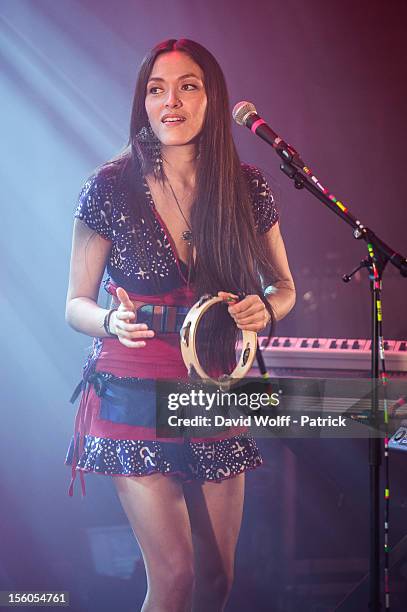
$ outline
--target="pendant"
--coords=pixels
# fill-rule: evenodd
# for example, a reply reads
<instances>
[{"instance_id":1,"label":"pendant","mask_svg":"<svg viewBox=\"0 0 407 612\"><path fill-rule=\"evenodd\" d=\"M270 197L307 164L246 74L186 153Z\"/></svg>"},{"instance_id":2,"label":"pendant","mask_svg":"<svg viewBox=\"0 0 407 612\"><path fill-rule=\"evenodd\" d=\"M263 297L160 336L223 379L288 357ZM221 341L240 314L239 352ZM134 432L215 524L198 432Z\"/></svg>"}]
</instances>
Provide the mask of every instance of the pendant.
<instances>
[{"instance_id":1,"label":"pendant","mask_svg":"<svg viewBox=\"0 0 407 612\"><path fill-rule=\"evenodd\" d=\"M192 233L190 230L186 230L184 231L183 231L181 236L183 240L187 242L190 247L192 243Z\"/></svg>"}]
</instances>

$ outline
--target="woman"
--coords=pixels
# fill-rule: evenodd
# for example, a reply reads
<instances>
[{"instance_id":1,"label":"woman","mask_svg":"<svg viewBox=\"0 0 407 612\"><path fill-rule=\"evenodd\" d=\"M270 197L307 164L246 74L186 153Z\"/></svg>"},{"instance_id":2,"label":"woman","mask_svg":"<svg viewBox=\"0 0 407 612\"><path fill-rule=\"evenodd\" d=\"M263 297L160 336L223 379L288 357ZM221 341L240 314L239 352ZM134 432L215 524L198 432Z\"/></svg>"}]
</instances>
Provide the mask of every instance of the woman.
<instances>
[{"instance_id":1,"label":"woman","mask_svg":"<svg viewBox=\"0 0 407 612\"><path fill-rule=\"evenodd\" d=\"M68 323L78 331L95 337L93 350L85 366L82 396L67 461L72 467L72 475L88 471L112 475L121 502L141 548L146 567L148 589L142 612L223 611L232 584L235 549L242 517L245 471L262 463L255 441L244 432L235 430L210 439L157 440L152 420L151 389L142 380L185 378L177 331L188 308L204 293L218 294L226 299L242 290L246 297L227 306L222 305L206 324L215 340L202 357L215 372L232 363L237 328L260 331L271 321L282 319L294 305L295 290L278 224L278 214L268 186L259 169L240 163L232 140L227 92L223 74L215 58L202 46L187 39L163 41L148 54L140 69L133 105L129 146L123 154L100 168L89 180L82 191L75 219L66 316ZM96 304L105 265L110 277L105 286L112 297L114 309L106 310ZM109 404L104 384L108 383L121 400ZM129 392L137 409L130 415L123 407ZM167 319L155 319L157 309L142 304L162 305ZM274 292L263 297L264 283L273 279Z\"/></svg>"}]
</instances>

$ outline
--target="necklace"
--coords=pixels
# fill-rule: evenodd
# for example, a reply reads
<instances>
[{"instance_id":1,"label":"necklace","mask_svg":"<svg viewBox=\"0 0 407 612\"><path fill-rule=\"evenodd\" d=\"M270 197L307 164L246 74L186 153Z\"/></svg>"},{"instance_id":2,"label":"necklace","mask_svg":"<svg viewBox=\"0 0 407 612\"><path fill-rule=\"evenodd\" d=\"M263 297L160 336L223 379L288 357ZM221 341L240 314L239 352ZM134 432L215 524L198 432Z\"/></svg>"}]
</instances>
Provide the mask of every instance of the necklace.
<instances>
[{"instance_id":1,"label":"necklace","mask_svg":"<svg viewBox=\"0 0 407 612\"><path fill-rule=\"evenodd\" d=\"M188 289L190 285L192 265L192 251L193 253L192 244L193 236L192 229L182 210L177 197L170 182L167 177L168 183L173 196L179 210L189 230L184 230L181 235L182 239L187 243L189 248L188 259L188 266L187 285Z\"/></svg>"},{"instance_id":2,"label":"necklace","mask_svg":"<svg viewBox=\"0 0 407 612\"><path fill-rule=\"evenodd\" d=\"M175 201L180 212L185 222L188 227L188 230L183 231L181 235L182 239L190 246L192 245L192 237L193 239L192 229L182 210L177 197L170 182L167 177L167 181Z\"/></svg>"}]
</instances>

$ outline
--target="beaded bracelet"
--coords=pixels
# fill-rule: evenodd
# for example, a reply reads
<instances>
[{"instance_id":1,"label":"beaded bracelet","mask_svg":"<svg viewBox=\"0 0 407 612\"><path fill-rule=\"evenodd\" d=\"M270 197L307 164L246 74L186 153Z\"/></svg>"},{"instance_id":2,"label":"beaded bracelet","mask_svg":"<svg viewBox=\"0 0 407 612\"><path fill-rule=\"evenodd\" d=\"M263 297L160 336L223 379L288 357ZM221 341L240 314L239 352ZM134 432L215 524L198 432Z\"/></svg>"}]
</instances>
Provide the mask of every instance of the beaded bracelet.
<instances>
[{"instance_id":1,"label":"beaded bracelet","mask_svg":"<svg viewBox=\"0 0 407 612\"><path fill-rule=\"evenodd\" d=\"M118 336L110 331L110 320L112 313L118 310L117 308L111 308L108 313L105 314L103 325L104 329L108 336L116 338L118 338Z\"/></svg>"}]
</instances>

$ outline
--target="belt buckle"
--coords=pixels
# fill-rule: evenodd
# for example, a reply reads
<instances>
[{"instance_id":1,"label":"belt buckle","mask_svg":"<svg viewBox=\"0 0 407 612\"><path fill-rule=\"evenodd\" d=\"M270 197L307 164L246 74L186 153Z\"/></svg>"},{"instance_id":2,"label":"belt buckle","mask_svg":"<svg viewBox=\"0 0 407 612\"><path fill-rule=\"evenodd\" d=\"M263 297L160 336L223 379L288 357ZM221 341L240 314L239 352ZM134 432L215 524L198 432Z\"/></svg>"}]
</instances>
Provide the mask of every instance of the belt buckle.
<instances>
[{"instance_id":1,"label":"belt buckle","mask_svg":"<svg viewBox=\"0 0 407 612\"><path fill-rule=\"evenodd\" d=\"M183 321L188 311L188 307L161 305L145 304L137 310L137 322L144 323L151 329L158 333L176 333L181 329Z\"/></svg>"}]
</instances>

